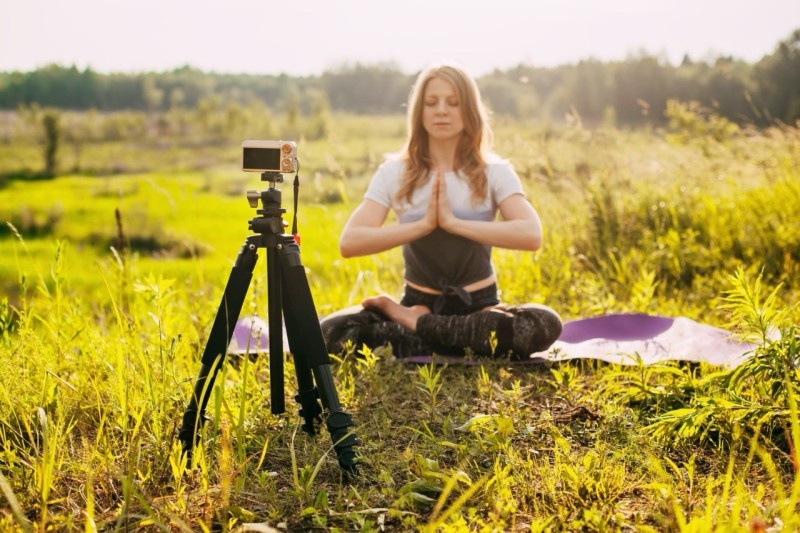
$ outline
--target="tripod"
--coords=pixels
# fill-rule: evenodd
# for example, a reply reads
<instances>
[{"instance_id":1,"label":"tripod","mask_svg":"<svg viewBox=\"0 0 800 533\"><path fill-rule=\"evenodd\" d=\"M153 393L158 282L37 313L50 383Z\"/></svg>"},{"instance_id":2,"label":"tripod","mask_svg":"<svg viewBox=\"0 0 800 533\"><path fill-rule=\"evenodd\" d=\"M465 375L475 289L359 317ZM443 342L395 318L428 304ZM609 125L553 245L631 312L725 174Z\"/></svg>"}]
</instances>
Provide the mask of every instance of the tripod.
<instances>
[{"instance_id":1,"label":"tripod","mask_svg":"<svg viewBox=\"0 0 800 533\"><path fill-rule=\"evenodd\" d=\"M257 248L267 248L267 283L271 412L276 415L285 412L283 358L282 321L285 325L290 350L294 359L298 388L295 399L300 405L299 413L303 420L302 429L312 436L317 433L316 424L322 423L323 415L337 455L339 466L348 474L356 474L356 437L350 429L353 425L352 417L342 410L330 370L330 360L320 327L304 268L300 260L299 247L293 236L282 233L285 225L281 215L287 211L281 207L281 192L274 184L284 181L281 173L263 172L260 179L269 182L269 189L260 192L252 190L246 192L251 207L257 208L260 199L263 208L257 210L258 216L249 221L249 228L255 234L248 236L236 259L226 286L201 360L202 364L178 434L185 454L190 457L193 449L199 442L201 428L206 419L205 411L216 376L224 361L257 261ZM297 201L298 179L295 175L295 214Z\"/></svg>"}]
</instances>

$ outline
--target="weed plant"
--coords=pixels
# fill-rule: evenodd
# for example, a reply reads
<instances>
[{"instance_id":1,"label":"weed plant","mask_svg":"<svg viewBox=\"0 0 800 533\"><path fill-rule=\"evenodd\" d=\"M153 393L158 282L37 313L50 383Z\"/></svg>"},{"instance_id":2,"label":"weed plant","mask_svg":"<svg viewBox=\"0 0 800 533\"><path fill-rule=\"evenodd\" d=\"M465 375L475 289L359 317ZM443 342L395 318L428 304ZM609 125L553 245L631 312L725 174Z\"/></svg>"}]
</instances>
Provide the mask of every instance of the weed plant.
<instances>
[{"instance_id":1,"label":"weed plant","mask_svg":"<svg viewBox=\"0 0 800 533\"><path fill-rule=\"evenodd\" d=\"M389 350L353 346L334 357L334 376L342 402L353 416L360 441L361 475L348 483L341 477L327 433L313 440L301 432L297 413L270 414L268 357L251 355L225 361L212 394L200 447L188 464L175 437L223 287L252 215L242 191L260 185L236 171L234 159L203 166L204 151L184 152L192 170L158 169L163 157L145 146L138 153L142 174L71 175L44 181L9 179L0 191L0 218L9 222L0 235L0 360L0 527L4 530L355 531L792 531L800 529L797 451L800 441L797 286L800 134L788 126L760 132L736 129L697 109L676 104L669 131L586 130L578 122L562 127L497 121L498 151L512 159L546 227L545 248L536 254L496 250L495 259L504 301L548 303L568 319L612 312L640 312L686 316L728 329L758 346L744 364L731 369L684 363L620 366L589 360L550 365L513 365L488 359L473 365L410 365L395 361ZM303 165L299 219L304 260L318 312L325 314L380 291L397 295L402 287L402 259L397 251L347 261L338 257L337 236L382 154L402 143L402 118L371 126L357 117L338 117L325 140L300 142ZM242 314L266 314L266 290L261 259ZM85 145L82 154L95 153L100 169L117 156L110 146ZM296 389L291 358L286 357L286 390ZM368 126L389 134L379 142L366 139ZM283 200L291 215L291 187L286 186ZM3 165L20 165L3 151Z\"/></svg>"}]
</instances>

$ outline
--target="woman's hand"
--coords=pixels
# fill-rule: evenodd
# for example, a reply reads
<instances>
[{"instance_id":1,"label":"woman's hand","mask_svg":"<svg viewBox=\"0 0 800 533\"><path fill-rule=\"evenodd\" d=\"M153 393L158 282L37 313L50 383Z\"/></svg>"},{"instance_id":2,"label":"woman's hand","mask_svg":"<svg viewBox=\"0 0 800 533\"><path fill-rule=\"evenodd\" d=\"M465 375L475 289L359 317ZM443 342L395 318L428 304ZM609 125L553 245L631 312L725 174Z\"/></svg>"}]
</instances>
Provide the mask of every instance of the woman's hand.
<instances>
[{"instance_id":1,"label":"woman's hand","mask_svg":"<svg viewBox=\"0 0 800 533\"><path fill-rule=\"evenodd\" d=\"M435 198L435 212L437 216L437 225L450 233L458 219L455 216L452 210L447 193L447 187L444 172L439 168L435 175L432 191L432 202Z\"/></svg>"},{"instance_id":2,"label":"woman's hand","mask_svg":"<svg viewBox=\"0 0 800 533\"><path fill-rule=\"evenodd\" d=\"M439 224L438 210L439 194L439 173L437 172L432 181L427 209L424 216L420 221L429 232L434 230Z\"/></svg>"}]
</instances>

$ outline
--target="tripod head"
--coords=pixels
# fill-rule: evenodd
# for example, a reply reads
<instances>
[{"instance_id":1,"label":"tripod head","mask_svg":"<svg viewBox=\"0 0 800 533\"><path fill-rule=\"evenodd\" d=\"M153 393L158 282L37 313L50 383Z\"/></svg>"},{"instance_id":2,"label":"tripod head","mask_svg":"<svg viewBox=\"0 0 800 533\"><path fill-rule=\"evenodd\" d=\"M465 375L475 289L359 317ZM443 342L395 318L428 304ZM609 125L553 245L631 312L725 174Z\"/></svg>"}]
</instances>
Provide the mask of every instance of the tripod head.
<instances>
[{"instance_id":1,"label":"tripod head","mask_svg":"<svg viewBox=\"0 0 800 533\"><path fill-rule=\"evenodd\" d=\"M266 181L270 183L270 187L274 189L275 183L283 183L284 179L283 174L279 172L263 172L261 175L261 181Z\"/></svg>"},{"instance_id":2,"label":"tripod head","mask_svg":"<svg viewBox=\"0 0 800 533\"><path fill-rule=\"evenodd\" d=\"M249 221L249 229L257 233L278 235L282 234L287 225L282 219L282 215L287 211L281 207L282 191L276 187L276 183L282 183L284 179L283 174L278 172L263 172L260 179L269 183L268 189L261 191L250 189L245 192L250 207L258 209L260 201L262 208L256 210L259 216Z\"/></svg>"}]
</instances>

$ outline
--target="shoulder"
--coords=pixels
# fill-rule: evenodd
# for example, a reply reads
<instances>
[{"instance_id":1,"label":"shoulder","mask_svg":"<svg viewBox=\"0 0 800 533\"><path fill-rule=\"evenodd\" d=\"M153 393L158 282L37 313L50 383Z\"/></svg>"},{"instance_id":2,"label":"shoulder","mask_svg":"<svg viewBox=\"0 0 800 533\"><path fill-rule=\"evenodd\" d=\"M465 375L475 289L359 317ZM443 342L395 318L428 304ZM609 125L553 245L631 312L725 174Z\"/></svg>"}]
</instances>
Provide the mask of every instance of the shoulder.
<instances>
[{"instance_id":1,"label":"shoulder","mask_svg":"<svg viewBox=\"0 0 800 533\"><path fill-rule=\"evenodd\" d=\"M397 177L403 174L405 167L405 163L403 159L396 155L392 154L387 156L377 169L376 175L380 175L386 177Z\"/></svg>"},{"instance_id":2,"label":"shoulder","mask_svg":"<svg viewBox=\"0 0 800 533\"><path fill-rule=\"evenodd\" d=\"M524 194L522 183L520 178L509 161L495 154L488 154L485 159L487 180L490 189L496 202L501 202L505 199L514 194Z\"/></svg>"},{"instance_id":3,"label":"shoulder","mask_svg":"<svg viewBox=\"0 0 800 533\"><path fill-rule=\"evenodd\" d=\"M490 180L497 179L516 178L517 175L511 162L494 153L490 153L485 156L485 161L487 177Z\"/></svg>"},{"instance_id":4,"label":"shoulder","mask_svg":"<svg viewBox=\"0 0 800 533\"><path fill-rule=\"evenodd\" d=\"M392 156L387 156L384 160L378 167L374 173L371 182L374 185L381 184L386 187L390 187L394 184L399 182L405 170L405 164L402 159Z\"/></svg>"},{"instance_id":5,"label":"shoulder","mask_svg":"<svg viewBox=\"0 0 800 533\"><path fill-rule=\"evenodd\" d=\"M393 203L396 192L400 186L401 180L405 167L403 160L396 157L387 157L378 167L369 183L364 197L374 201L386 207L390 207Z\"/></svg>"}]
</instances>

